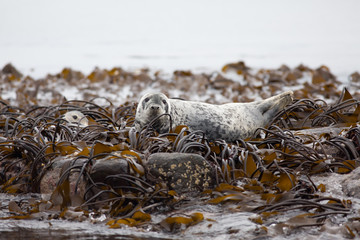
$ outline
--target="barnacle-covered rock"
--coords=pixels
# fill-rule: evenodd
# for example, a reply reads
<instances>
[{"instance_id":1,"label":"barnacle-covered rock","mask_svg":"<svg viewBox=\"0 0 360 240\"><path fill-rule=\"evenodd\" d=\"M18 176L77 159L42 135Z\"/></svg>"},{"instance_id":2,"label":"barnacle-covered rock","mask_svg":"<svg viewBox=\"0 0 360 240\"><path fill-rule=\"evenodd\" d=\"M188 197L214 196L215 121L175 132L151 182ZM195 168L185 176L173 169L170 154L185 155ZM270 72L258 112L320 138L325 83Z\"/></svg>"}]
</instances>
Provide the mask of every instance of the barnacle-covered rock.
<instances>
[{"instance_id":1,"label":"barnacle-covered rock","mask_svg":"<svg viewBox=\"0 0 360 240\"><path fill-rule=\"evenodd\" d=\"M214 173L207 161L201 155L186 153L157 153L150 155L147 165L149 173L153 179L161 179L166 182L169 188L174 190L179 193L194 192L201 191L209 188L213 185Z\"/></svg>"}]
</instances>

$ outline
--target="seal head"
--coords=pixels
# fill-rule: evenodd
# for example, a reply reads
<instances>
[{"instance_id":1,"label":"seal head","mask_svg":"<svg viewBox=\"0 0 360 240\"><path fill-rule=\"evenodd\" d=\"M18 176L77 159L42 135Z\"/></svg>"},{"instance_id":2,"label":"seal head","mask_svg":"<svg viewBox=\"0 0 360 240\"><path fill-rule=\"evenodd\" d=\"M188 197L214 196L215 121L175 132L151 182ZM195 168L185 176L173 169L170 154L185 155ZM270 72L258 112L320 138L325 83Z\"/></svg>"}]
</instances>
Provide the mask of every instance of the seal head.
<instances>
[{"instance_id":1,"label":"seal head","mask_svg":"<svg viewBox=\"0 0 360 240\"><path fill-rule=\"evenodd\" d=\"M166 95L159 93L148 93L143 96L140 100L136 111L135 128L138 132L146 125L150 123L153 128L160 133L164 133L169 131L170 125L169 116L165 114L169 114L171 110L170 102Z\"/></svg>"},{"instance_id":2,"label":"seal head","mask_svg":"<svg viewBox=\"0 0 360 240\"><path fill-rule=\"evenodd\" d=\"M77 125L85 127L88 126L88 120L84 114L79 111L73 110L75 111L70 111L65 113L63 117L63 118L71 124L77 124Z\"/></svg>"}]
</instances>

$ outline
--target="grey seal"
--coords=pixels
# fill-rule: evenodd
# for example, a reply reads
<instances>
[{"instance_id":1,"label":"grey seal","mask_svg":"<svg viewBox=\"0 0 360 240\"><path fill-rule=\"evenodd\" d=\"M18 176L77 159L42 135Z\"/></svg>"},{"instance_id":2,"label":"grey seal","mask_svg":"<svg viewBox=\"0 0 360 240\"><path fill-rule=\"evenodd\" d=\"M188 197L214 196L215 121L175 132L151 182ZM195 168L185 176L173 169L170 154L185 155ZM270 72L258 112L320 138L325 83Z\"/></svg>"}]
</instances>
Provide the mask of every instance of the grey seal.
<instances>
[{"instance_id":1,"label":"grey seal","mask_svg":"<svg viewBox=\"0 0 360 240\"><path fill-rule=\"evenodd\" d=\"M66 112L63 117L63 119L64 119L70 123L75 124L77 124L81 126L88 126L88 120L84 114L79 111L74 110L72 111Z\"/></svg>"},{"instance_id":2,"label":"grey seal","mask_svg":"<svg viewBox=\"0 0 360 240\"><path fill-rule=\"evenodd\" d=\"M279 111L292 102L293 91L288 91L281 94L263 100L247 103L230 103L218 105L200 102L172 99L161 93L149 93L142 96L138 104L135 117L135 129L139 132L144 127L151 123L153 128L160 133L164 133L170 130L170 115L173 122L172 126L184 125L188 126L190 130L202 130L210 140L221 139L230 142L251 137L258 128L267 126L273 119Z\"/></svg>"}]
</instances>

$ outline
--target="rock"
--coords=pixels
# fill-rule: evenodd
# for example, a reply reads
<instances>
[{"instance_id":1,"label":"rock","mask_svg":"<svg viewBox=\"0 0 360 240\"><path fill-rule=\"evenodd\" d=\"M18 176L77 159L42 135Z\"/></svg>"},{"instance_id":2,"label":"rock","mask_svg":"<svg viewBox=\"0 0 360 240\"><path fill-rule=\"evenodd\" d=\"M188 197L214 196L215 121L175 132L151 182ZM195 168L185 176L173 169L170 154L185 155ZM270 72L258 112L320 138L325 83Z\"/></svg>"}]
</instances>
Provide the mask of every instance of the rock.
<instances>
[{"instance_id":1,"label":"rock","mask_svg":"<svg viewBox=\"0 0 360 240\"><path fill-rule=\"evenodd\" d=\"M290 72L291 70L287 65L283 64L276 70L283 72Z\"/></svg>"},{"instance_id":2,"label":"rock","mask_svg":"<svg viewBox=\"0 0 360 240\"><path fill-rule=\"evenodd\" d=\"M57 77L65 79L68 83L73 84L77 84L81 79L85 78L84 74L78 71L75 71L69 68L64 68L61 73L57 74Z\"/></svg>"},{"instance_id":3,"label":"rock","mask_svg":"<svg viewBox=\"0 0 360 240\"><path fill-rule=\"evenodd\" d=\"M187 153L157 153L150 155L147 164L149 178L159 179L159 178L166 182L166 183L169 188L174 190L178 193L185 193L202 191L209 188L213 185L214 171L204 158L200 155Z\"/></svg>"},{"instance_id":4,"label":"rock","mask_svg":"<svg viewBox=\"0 0 360 240\"><path fill-rule=\"evenodd\" d=\"M225 89L229 88L229 86L233 85L235 82L232 80L224 77L220 74L218 74L211 84L214 87L212 88L218 89L222 89L227 88Z\"/></svg>"},{"instance_id":5,"label":"rock","mask_svg":"<svg viewBox=\"0 0 360 240\"><path fill-rule=\"evenodd\" d=\"M92 179L95 183L98 182L106 183L112 185L110 186L128 185L128 184L125 180L113 179L109 180L105 180L108 176L112 175L121 174L128 174L129 172L129 166L128 162L124 159L118 158L107 158L103 159L97 160L91 170L90 175Z\"/></svg>"},{"instance_id":6,"label":"rock","mask_svg":"<svg viewBox=\"0 0 360 240\"><path fill-rule=\"evenodd\" d=\"M343 180L341 185L343 189L343 191L347 196L356 198L360 199L360 187L359 189L360 183L360 167L358 167L348 174L344 175L344 180Z\"/></svg>"},{"instance_id":7,"label":"rock","mask_svg":"<svg viewBox=\"0 0 360 240\"><path fill-rule=\"evenodd\" d=\"M84 197L85 200L89 200L95 196L98 196L92 201L97 203L92 205L93 208L99 208L107 204L105 200L112 198L112 194L105 192L99 195L98 194L105 189L101 187L105 184L109 184L112 188L117 189L126 186L130 186L131 184L123 178L109 177L113 175L124 174L129 174L129 166L128 161L122 158L107 157L103 159L96 160L90 172L90 176L95 185L94 185L89 180L87 187L89 190ZM102 204L98 202L104 201Z\"/></svg>"},{"instance_id":8,"label":"rock","mask_svg":"<svg viewBox=\"0 0 360 240\"><path fill-rule=\"evenodd\" d=\"M356 72L352 73L349 77L350 81L354 83L360 83L360 76L359 72Z\"/></svg>"},{"instance_id":9,"label":"rock","mask_svg":"<svg viewBox=\"0 0 360 240\"><path fill-rule=\"evenodd\" d=\"M310 141L308 140L312 139L311 142L315 139L320 140L326 139L328 140L334 137L341 136L342 132L346 132L351 128L349 127L344 127L340 125L334 125L336 126L324 127L320 127L306 128L299 130L291 130L291 133L305 142Z\"/></svg>"},{"instance_id":10,"label":"rock","mask_svg":"<svg viewBox=\"0 0 360 240\"><path fill-rule=\"evenodd\" d=\"M240 61L236 63L230 63L225 65L222 69L223 72L227 72L229 70L235 71L239 74L245 73L249 71L250 69L249 67L245 65L245 62L241 61Z\"/></svg>"},{"instance_id":11,"label":"rock","mask_svg":"<svg viewBox=\"0 0 360 240\"><path fill-rule=\"evenodd\" d=\"M111 185L113 187L126 186L130 185L125 181L127 180L111 178L110 180L105 178L111 175L122 174L129 173L129 166L127 161L123 159L119 158L105 158L103 159L96 160L90 171L90 176L93 182L98 183L103 183ZM56 188L59 181L63 172L70 167L76 166L81 167L85 163L86 159L78 160L74 163L72 161L74 160L66 158L68 159L55 159L51 167L45 174L40 183L40 192L43 194L52 194ZM75 195L75 186L79 176L79 172L75 170L81 170L78 168L73 170L70 174L69 178L70 188L70 195ZM82 176L78 186L77 193L80 197L84 197L85 192L86 188L90 186L91 182L87 182ZM90 197L100 190L94 188L92 192L88 192L87 197Z\"/></svg>"},{"instance_id":12,"label":"rock","mask_svg":"<svg viewBox=\"0 0 360 240\"><path fill-rule=\"evenodd\" d=\"M53 162L51 166L42 178L40 184L40 194L52 194L56 188L62 174L64 172L70 167L76 166L81 167L85 162L85 160L77 160L74 164L73 159L63 158L64 159L56 158ZM70 195L75 195L75 186L79 176L79 169L75 169L70 172L69 180L70 186ZM81 175L81 179L78 185L77 192L78 195L83 196L85 192L86 186L86 182Z\"/></svg>"},{"instance_id":13,"label":"rock","mask_svg":"<svg viewBox=\"0 0 360 240\"><path fill-rule=\"evenodd\" d=\"M11 64L9 63L7 64L3 67L2 72L6 74L10 74L14 76L15 78L20 79L23 75Z\"/></svg>"}]
</instances>

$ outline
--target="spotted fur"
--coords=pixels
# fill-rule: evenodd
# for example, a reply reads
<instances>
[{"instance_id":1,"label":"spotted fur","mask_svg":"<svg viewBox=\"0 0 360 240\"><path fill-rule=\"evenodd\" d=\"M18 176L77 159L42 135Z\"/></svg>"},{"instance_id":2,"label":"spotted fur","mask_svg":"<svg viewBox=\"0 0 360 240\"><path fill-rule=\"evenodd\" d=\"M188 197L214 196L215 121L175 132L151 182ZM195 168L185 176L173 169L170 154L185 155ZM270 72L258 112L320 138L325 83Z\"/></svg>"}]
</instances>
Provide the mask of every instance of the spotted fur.
<instances>
[{"instance_id":1,"label":"spotted fur","mask_svg":"<svg viewBox=\"0 0 360 240\"><path fill-rule=\"evenodd\" d=\"M259 127L266 127L280 110L281 110L287 105L292 102L292 90L279 95L260 101L248 103L231 103L219 105L210 104L201 102L187 101L176 99L169 99L163 93L147 94L140 99L135 118L135 127L138 132L157 117L165 113L170 114L173 121L173 126L182 125L187 125L190 130L200 130L204 132L209 139L223 139L230 142L240 139L251 137ZM170 123L168 115L164 115L153 122L153 127L160 133L168 132L170 129Z\"/></svg>"}]
</instances>

